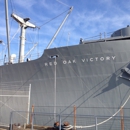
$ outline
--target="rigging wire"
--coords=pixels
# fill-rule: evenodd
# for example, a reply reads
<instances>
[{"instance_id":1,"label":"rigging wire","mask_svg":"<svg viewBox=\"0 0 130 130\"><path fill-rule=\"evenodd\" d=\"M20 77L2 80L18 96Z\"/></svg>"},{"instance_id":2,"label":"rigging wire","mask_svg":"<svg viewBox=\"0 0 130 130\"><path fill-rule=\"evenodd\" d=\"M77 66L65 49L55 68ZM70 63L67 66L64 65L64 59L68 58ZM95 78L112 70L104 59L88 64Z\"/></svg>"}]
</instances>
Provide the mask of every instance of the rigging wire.
<instances>
[{"instance_id":1,"label":"rigging wire","mask_svg":"<svg viewBox=\"0 0 130 130\"><path fill-rule=\"evenodd\" d=\"M12 12L14 12L15 8L13 0L10 0Z\"/></svg>"},{"instance_id":2,"label":"rigging wire","mask_svg":"<svg viewBox=\"0 0 130 130\"><path fill-rule=\"evenodd\" d=\"M63 29L63 33L62 31L61 37L59 41L59 45L60 44L63 34L65 31L66 27L68 23L68 18Z\"/></svg>"},{"instance_id":3,"label":"rigging wire","mask_svg":"<svg viewBox=\"0 0 130 130\"><path fill-rule=\"evenodd\" d=\"M67 10L63 12L55 17L54 17L41 25L38 27L41 27L55 19L59 17L63 14L69 10L67 8Z\"/></svg>"},{"instance_id":4,"label":"rigging wire","mask_svg":"<svg viewBox=\"0 0 130 130\"><path fill-rule=\"evenodd\" d=\"M68 19L67 18L67 22L66 22L61 35L59 40L58 44L60 44L63 34L65 31L66 27L68 23ZM56 46L55 45L55 47L56 47Z\"/></svg>"},{"instance_id":5,"label":"rigging wire","mask_svg":"<svg viewBox=\"0 0 130 130\"><path fill-rule=\"evenodd\" d=\"M20 28L20 25L19 27L15 33L12 37L10 41L11 42L17 34L19 32Z\"/></svg>"},{"instance_id":6,"label":"rigging wire","mask_svg":"<svg viewBox=\"0 0 130 130\"><path fill-rule=\"evenodd\" d=\"M25 119L28 119L26 118L21 114L11 107L5 103L1 101L0 102L9 108L10 110L15 111L16 111L16 113Z\"/></svg>"},{"instance_id":7,"label":"rigging wire","mask_svg":"<svg viewBox=\"0 0 130 130\"><path fill-rule=\"evenodd\" d=\"M28 33L29 39L30 37L30 43L34 43L34 42L36 39L37 34L38 30L37 32L36 29L32 29L36 32L34 32L35 37L31 34L33 33ZM29 29L28 31L30 31ZM39 28L38 27L38 29L39 29Z\"/></svg>"},{"instance_id":8,"label":"rigging wire","mask_svg":"<svg viewBox=\"0 0 130 130\"><path fill-rule=\"evenodd\" d=\"M29 50L25 55L26 58L32 51L33 50L39 45L39 27L37 31L35 31L35 38L33 37L32 39L31 35L29 35L32 41L31 43L33 43L33 47L30 49L28 46L28 50ZM37 38L38 36L38 42L35 42ZM38 51L37 49L36 51Z\"/></svg>"},{"instance_id":9,"label":"rigging wire","mask_svg":"<svg viewBox=\"0 0 130 130\"><path fill-rule=\"evenodd\" d=\"M68 7L70 7L70 6L60 1L61 0L55 0L58 2Z\"/></svg>"},{"instance_id":10,"label":"rigging wire","mask_svg":"<svg viewBox=\"0 0 130 130\"><path fill-rule=\"evenodd\" d=\"M39 27L38 29L38 39L37 52L37 58L39 58Z\"/></svg>"},{"instance_id":11,"label":"rigging wire","mask_svg":"<svg viewBox=\"0 0 130 130\"><path fill-rule=\"evenodd\" d=\"M63 34L65 31L66 27L68 23L68 18L65 23L65 25L63 29L62 33L60 37L58 45L59 44L60 44ZM55 45L55 47L56 47L56 46Z\"/></svg>"}]
</instances>

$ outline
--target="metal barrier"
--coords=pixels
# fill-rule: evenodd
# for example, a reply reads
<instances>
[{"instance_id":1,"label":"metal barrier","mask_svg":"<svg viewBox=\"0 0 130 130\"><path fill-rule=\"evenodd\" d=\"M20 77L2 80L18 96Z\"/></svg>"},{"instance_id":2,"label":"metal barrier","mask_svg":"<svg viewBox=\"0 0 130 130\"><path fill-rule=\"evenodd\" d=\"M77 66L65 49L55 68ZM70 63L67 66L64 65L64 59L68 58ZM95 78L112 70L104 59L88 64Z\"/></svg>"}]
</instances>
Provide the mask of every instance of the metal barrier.
<instances>
[{"instance_id":1,"label":"metal barrier","mask_svg":"<svg viewBox=\"0 0 130 130\"><path fill-rule=\"evenodd\" d=\"M59 130L63 129L62 130L68 129L67 130L71 129L76 130L84 129L91 130L108 130L106 129L113 130L126 130L130 128L130 117L112 116L95 116L89 115L91 116L86 115L82 115L66 114L61 114L61 115L53 113L47 113L33 112L35 113L29 112L20 112L12 111L10 117L10 130L13 130L15 126L16 127L20 128L21 127L25 127L32 130L35 129L37 129L44 128L49 130L53 128L58 128ZM30 115L29 119L26 119L25 120L24 115L28 114ZM29 122L27 125L27 120L29 120ZM25 125L26 123L26 127ZM22 114L19 114L20 113Z\"/></svg>"}]
</instances>

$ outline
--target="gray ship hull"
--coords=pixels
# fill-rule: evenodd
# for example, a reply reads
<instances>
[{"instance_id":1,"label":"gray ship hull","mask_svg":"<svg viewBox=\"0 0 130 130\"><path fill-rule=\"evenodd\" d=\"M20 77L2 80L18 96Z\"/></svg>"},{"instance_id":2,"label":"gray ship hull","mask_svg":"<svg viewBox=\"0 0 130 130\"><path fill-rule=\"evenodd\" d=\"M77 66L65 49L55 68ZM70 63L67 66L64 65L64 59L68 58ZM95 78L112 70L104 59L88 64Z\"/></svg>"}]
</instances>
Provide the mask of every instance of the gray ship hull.
<instances>
[{"instance_id":1,"label":"gray ship hull","mask_svg":"<svg viewBox=\"0 0 130 130\"><path fill-rule=\"evenodd\" d=\"M34 105L34 112L54 113L54 106L56 105L56 109L56 113L64 114L68 114L73 113L73 106L76 106L77 110L77 114L85 115L106 116L111 116L119 110L121 106L125 103L130 93L130 80L129 82L130 75L125 73L121 71L124 67L129 67L130 57L130 39L129 38L125 39L104 41L97 42L89 44L82 44L74 46L57 48L45 50L41 58L31 61L24 63L13 64L5 65L0 67L0 76L1 96L6 89L7 94L13 90L13 94L17 93L20 89L28 87L31 83L30 109L31 111L31 106ZM10 113L12 110L21 111L26 111L28 102L23 98L18 98L14 102L12 97L1 97L2 103L0 103L2 121L9 124ZM124 116L130 116L129 110L130 108L130 100L124 105ZM6 106L12 105L11 109ZM116 115L120 116L120 112ZM56 104L55 103L55 98L56 100ZM56 94L56 98L54 97Z\"/></svg>"}]
</instances>

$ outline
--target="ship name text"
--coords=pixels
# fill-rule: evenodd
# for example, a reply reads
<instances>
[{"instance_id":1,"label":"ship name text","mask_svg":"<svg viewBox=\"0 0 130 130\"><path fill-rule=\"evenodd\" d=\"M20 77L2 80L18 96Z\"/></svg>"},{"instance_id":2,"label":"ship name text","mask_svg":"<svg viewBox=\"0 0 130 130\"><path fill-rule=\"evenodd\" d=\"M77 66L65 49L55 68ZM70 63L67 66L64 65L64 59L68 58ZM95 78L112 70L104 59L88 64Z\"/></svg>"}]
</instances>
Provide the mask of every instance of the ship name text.
<instances>
[{"instance_id":1,"label":"ship name text","mask_svg":"<svg viewBox=\"0 0 130 130\"><path fill-rule=\"evenodd\" d=\"M114 61L116 57L117 56L103 56L101 57L96 57L84 58L78 59L78 60L74 59L68 60L70 59L66 60L62 60L62 64L65 64L63 65L68 64L76 64L78 61L79 63L79 59L80 61L81 62L83 63L88 62L96 62L101 61L99 62L108 61L112 61L110 60ZM51 61L49 62L45 62L44 65L46 66L50 66L57 65L57 62L55 61Z\"/></svg>"},{"instance_id":2,"label":"ship name text","mask_svg":"<svg viewBox=\"0 0 130 130\"><path fill-rule=\"evenodd\" d=\"M82 62L86 62L84 61L88 62L101 61L105 61L114 60L115 58L115 56L110 56L112 57L108 56L105 56L107 57L98 57L90 58L86 58L82 59Z\"/></svg>"}]
</instances>

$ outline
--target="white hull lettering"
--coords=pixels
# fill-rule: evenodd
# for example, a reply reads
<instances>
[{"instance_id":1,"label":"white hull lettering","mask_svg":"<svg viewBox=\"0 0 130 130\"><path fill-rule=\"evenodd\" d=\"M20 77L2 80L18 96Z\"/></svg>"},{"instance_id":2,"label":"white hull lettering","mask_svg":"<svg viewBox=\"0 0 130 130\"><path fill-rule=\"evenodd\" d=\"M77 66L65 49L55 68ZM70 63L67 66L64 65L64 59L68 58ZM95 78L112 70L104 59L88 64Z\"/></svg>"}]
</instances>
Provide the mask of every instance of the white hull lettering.
<instances>
[{"instance_id":1,"label":"white hull lettering","mask_svg":"<svg viewBox=\"0 0 130 130\"><path fill-rule=\"evenodd\" d=\"M65 60L64 59L63 64L67 64L67 61Z\"/></svg>"},{"instance_id":2,"label":"white hull lettering","mask_svg":"<svg viewBox=\"0 0 130 130\"><path fill-rule=\"evenodd\" d=\"M54 65L57 65L57 62L54 62Z\"/></svg>"},{"instance_id":3,"label":"white hull lettering","mask_svg":"<svg viewBox=\"0 0 130 130\"><path fill-rule=\"evenodd\" d=\"M110 57L108 56L107 55L106 60L110 60Z\"/></svg>"},{"instance_id":4,"label":"white hull lettering","mask_svg":"<svg viewBox=\"0 0 130 130\"><path fill-rule=\"evenodd\" d=\"M98 61L98 57L95 57L95 60Z\"/></svg>"},{"instance_id":5,"label":"white hull lettering","mask_svg":"<svg viewBox=\"0 0 130 130\"><path fill-rule=\"evenodd\" d=\"M85 59L82 59L82 62L85 62Z\"/></svg>"},{"instance_id":6,"label":"white hull lettering","mask_svg":"<svg viewBox=\"0 0 130 130\"><path fill-rule=\"evenodd\" d=\"M104 61L104 57L100 57L100 61Z\"/></svg>"},{"instance_id":7,"label":"white hull lettering","mask_svg":"<svg viewBox=\"0 0 130 130\"><path fill-rule=\"evenodd\" d=\"M63 64L69 64L76 63L76 62L75 58L74 60L67 60L69 61L65 60L64 59Z\"/></svg>"},{"instance_id":8,"label":"white hull lettering","mask_svg":"<svg viewBox=\"0 0 130 130\"><path fill-rule=\"evenodd\" d=\"M116 56L104 56L100 57L95 57L85 58L81 59L81 61L78 60L77 62L75 59L71 60L64 60L61 62L65 65L66 64L74 64L78 62L82 62L83 63L88 62L86 63L93 62L99 62L108 61L115 60ZM46 66L50 66L57 65L57 62L55 61L53 62L47 62L43 64Z\"/></svg>"},{"instance_id":9,"label":"white hull lettering","mask_svg":"<svg viewBox=\"0 0 130 130\"><path fill-rule=\"evenodd\" d=\"M45 66L48 66L48 63L45 63Z\"/></svg>"},{"instance_id":10,"label":"white hull lettering","mask_svg":"<svg viewBox=\"0 0 130 130\"><path fill-rule=\"evenodd\" d=\"M69 59L68 64L71 64L71 61Z\"/></svg>"},{"instance_id":11,"label":"white hull lettering","mask_svg":"<svg viewBox=\"0 0 130 130\"><path fill-rule=\"evenodd\" d=\"M76 63L76 61L74 60L71 62Z\"/></svg>"},{"instance_id":12,"label":"white hull lettering","mask_svg":"<svg viewBox=\"0 0 130 130\"><path fill-rule=\"evenodd\" d=\"M114 60L116 56L112 56L113 61Z\"/></svg>"},{"instance_id":13,"label":"white hull lettering","mask_svg":"<svg viewBox=\"0 0 130 130\"><path fill-rule=\"evenodd\" d=\"M90 58L90 62L93 62L93 58Z\"/></svg>"},{"instance_id":14,"label":"white hull lettering","mask_svg":"<svg viewBox=\"0 0 130 130\"><path fill-rule=\"evenodd\" d=\"M84 63L87 62L92 62L97 61L95 62L102 61L106 61L115 60L116 56L112 56L110 57L111 56L108 56L104 57L94 57L83 59L80 60Z\"/></svg>"},{"instance_id":15,"label":"white hull lettering","mask_svg":"<svg viewBox=\"0 0 130 130\"><path fill-rule=\"evenodd\" d=\"M46 66L50 66L57 65L57 62L51 62L47 63L47 62L43 64Z\"/></svg>"}]
</instances>

